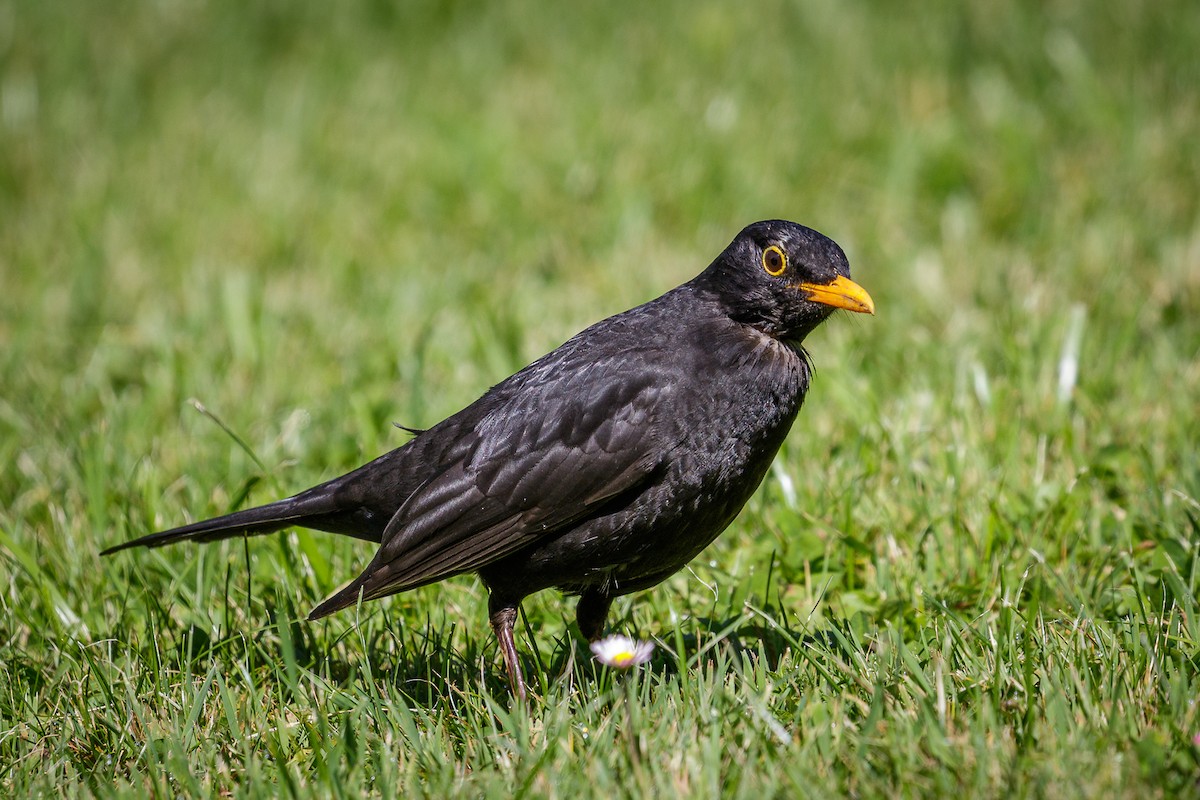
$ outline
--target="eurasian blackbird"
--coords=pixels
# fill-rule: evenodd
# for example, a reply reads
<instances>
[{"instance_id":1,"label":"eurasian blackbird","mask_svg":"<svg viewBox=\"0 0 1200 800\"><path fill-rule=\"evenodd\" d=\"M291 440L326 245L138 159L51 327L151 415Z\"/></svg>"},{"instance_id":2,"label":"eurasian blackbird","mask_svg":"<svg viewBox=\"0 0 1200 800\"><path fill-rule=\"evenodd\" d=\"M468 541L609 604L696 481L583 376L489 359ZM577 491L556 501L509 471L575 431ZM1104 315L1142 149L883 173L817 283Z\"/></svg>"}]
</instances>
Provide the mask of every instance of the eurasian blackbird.
<instances>
[{"instance_id":1,"label":"eurasian blackbird","mask_svg":"<svg viewBox=\"0 0 1200 800\"><path fill-rule=\"evenodd\" d=\"M729 525L758 486L793 423L810 383L811 368L801 341L836 309L875 313L868 292L850 280L847 258L835 241L801 225L776 219L748 225L700 275L656 299L593 325L491 389L469 406L360 468L287 499L138 538L104 551L272 532L296 525L379 542L380 548L360 576L316 607L308 619L468 572L477 572L489 592L489 616L514 693L523 698L526 689L513 640L519 603L530 594L553 586L580 597L575 615L581 634L592 641L601 635L612 598L654 586L683 567Z\"/></svg>"}]
</instances>

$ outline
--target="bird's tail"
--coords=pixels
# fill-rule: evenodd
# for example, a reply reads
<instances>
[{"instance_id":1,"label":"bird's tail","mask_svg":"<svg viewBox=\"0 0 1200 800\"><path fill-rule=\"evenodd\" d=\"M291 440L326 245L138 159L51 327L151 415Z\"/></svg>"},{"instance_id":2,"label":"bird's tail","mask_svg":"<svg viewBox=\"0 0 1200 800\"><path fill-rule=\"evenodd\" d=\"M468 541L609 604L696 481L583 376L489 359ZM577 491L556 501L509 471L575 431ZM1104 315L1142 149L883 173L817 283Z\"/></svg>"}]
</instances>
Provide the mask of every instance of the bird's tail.
<instances>
[{"instance_id":1,"label":"bird's tail","mask_svg":"<svg viewBox=\"0 0 1200 800\"><path fill-rule=\"evenodd\" d=\"M294 525L359 535L338 524L347 514L333 491L321 491L327 487L317 487L298 495L261 506L143 536L106 549L101 552L102 557L133 547L158 547L183 541L208 542L243 535L257 535L271 533Z\"/></svg>"}]
</instances>

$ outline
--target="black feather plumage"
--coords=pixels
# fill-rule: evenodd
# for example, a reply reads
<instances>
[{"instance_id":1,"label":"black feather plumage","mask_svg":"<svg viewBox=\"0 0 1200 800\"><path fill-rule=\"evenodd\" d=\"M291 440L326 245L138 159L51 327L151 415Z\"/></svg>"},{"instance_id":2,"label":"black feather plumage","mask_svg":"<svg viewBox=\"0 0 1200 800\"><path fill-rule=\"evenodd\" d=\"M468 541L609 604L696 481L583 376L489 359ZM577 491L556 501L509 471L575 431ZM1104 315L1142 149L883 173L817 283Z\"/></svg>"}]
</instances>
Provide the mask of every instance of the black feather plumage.
<instances>
[{"instance_id":1,"label":"black feather plumage","mask_svg":"<svg viewBox=\"0 0 1200 800\"><path fill-rule=\"evenodd\" d=\"M576 615L584 636L598 637L612 597L653 586L684 566L728 526L759 484L793 423L809 385L812 370L800 342L836 308L874 312L869 296L850 280L845 256L832 240L794 223L769 220L749 226L698 277L641 306L599 322L488 391L477 401L428 430L415 431L411 441L350 473L285 500L136 539L103 551L271 532L296 524L381 543L363 573L312 611L312 620L355 604L426 585L465 572L478 572L490 592L489 610L515 691L525 693L513 641L513 621L522 598L551 586L582 595Z\"/></svg>"}]
</instances>

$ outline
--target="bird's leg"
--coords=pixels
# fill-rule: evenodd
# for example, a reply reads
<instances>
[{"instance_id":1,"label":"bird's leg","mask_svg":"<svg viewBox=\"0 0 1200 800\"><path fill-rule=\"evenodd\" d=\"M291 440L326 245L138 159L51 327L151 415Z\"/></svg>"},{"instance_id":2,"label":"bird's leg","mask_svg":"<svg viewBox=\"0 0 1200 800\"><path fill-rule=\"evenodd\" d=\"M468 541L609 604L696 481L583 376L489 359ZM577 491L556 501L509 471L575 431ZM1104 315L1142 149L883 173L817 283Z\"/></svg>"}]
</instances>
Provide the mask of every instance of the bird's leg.
<instances>
[{"instance_id":1,"label":"bird's leg","mask_svg":"<svg viewBox=\"0 0 1200 800\"><path fill-rule=\"evenodd\" d=\"M517 654L514 638L514 630L519 604L514 602L500 601L493 597L489 602L490 623L497 638L500 650L503 656L513 694L523 703L526 699L526 689Z\"/></svg>"},{"instance_id":2,"label":"bird's leg","mask_svg":"<svg viewBox=\"0 0 1200 800\"><path fill-rule=\"evenodd\" d=\"M590 642L598 640L603 633L608 612L612 602L612 596L606 589L597 587L589 587L581 594L576 611L576 618L578 627L582 635Z\"/></svg>"}]
</instances>

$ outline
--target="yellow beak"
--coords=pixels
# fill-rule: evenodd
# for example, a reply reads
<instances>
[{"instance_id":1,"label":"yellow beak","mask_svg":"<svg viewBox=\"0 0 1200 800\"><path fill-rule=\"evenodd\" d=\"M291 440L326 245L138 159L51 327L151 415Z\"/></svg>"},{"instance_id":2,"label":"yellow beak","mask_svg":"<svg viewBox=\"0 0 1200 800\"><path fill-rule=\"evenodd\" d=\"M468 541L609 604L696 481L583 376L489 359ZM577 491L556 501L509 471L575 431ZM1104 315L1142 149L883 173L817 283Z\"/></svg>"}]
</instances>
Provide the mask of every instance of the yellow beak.
<instances>
[{"instance_id":1,"label":"yellow beak","mask_svg":"<svg viewBox=\"0 0 1200 800\"><path fill-rule=\"evenodd\" d=\"M807 294L807 299L830 306L856 312L874 314L875 310L873 301L866 290L846 277L838 276L834 281L828 284L798 283L796 287Z\"/></svg>"}]
</instances>

